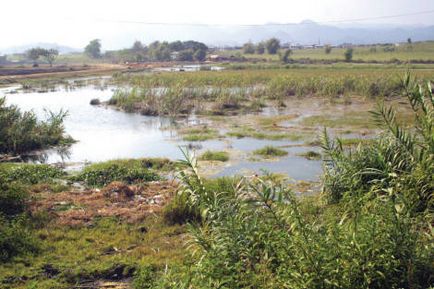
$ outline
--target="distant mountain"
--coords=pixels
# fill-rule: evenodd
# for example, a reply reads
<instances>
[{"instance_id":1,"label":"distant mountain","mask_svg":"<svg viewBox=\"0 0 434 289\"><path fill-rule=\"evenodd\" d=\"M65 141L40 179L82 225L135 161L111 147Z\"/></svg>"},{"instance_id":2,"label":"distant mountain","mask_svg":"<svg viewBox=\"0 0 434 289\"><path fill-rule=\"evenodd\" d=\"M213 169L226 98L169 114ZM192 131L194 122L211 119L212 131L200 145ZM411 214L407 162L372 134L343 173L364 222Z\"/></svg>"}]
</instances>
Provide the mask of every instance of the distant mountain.
<instances>
[{"instance_id":1,"label":"distant mountain","mask_svg":"<svg viewBox=\"0 0 434 289\"><path fill-rule=\"evenodd\" d=\"M30 49L35 47L39 47L47 49L57 49L61 55L62 54L63 54L83 51L80 49L74 48L67 46L60 45L55 43L44 43L40 42L42 43L34 43L23 45L11 47L4 48L0 48L0 55L3 54L7 54L22 53Z\"/></svg>"},{"instance_id":2,"label":"distant mountain","mask_svg":"<svg viewBox=\"0 0 434 289\"><path fill-rule=\"evenodd\" d=\"M194 40L203 42L211 46L230 46L241 45L248 41L258 42L273 37L277 37L284 43L289 42L295 44L310 45L319 43L336 45L345 43L360 44L387 43L405 42L409 37L414 41L434 40L434 26L422 26L358 24L349 24L329 25L319 24L309 20L305 20L299 23L289 24L268 23L263 25L251 26L223 25L148 25L122 24L112 27L117 29L109 29L100 35L103 51L131 47L135 40L140 40L146 44L155 41ZM23 52L33 47L54 48L63 53L79 52L83 50L52 43L33 43L28 45L0 49L0 55ZM87 44L86 40L79 46L83 47Z\"/></svg>"},{"instance_id":3,"label":"distant mountain","mask_svg":"<svg viewBox=\"0 0 434 289\"><path fill-rule=\"evenodd\" d=\"M306 20L296 24L278 24L272 23L256 26L171 26L163 25L145 26L140 29L132 29L124 33L118 37L114 35L109 39L102 38L103 48L105 42L108 46L112 46L130 47L135 39L139 37L148 43L157 40L187 40L192 39L216 46L233 45L240 45L250 40L256 42L264 40L272 37L277 37L283 42L287 42L303 44L316 44L320 43L335 44L349 43L358 44L387 43L403 42L410 38L414 41L434 40L434 26L413 26L371 25L362 25L358 24L341 26L337 26L318 24L310 20Z\"/></svg>"}]
</instances>

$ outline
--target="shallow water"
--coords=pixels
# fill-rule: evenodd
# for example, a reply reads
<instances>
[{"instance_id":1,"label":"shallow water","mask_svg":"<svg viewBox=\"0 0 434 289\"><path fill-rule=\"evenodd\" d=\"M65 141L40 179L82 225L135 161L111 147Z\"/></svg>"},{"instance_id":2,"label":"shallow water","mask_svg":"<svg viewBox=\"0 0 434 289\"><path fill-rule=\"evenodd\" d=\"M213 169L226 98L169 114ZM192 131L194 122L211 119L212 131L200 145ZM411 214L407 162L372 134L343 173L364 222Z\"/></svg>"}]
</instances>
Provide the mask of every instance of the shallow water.
<instances>
[{"instance_id":1,"label":"shallow water","mask_svg":"<svg viewBox=\"0 0 434 289\"><path fill-rule=\"evenodd\" d=\"M44 152L39 160L48 163L67 162L73 167L88 162L96 162L124 158L157 157L164 157L175 160L183 157L179 146L188 146L187 142L181 140L173 128L173 123L168 118L147 116L122 112L102 106L93 106L89 104L92 99L97 98L101 101L108 101L113 94L115 87L87 86L71 90L61 89L44 93L30 92L25 93L20 91L7 95L7 104L15 104L23 110L33 110L39 118L47 118L46 110L57 112L62 109L68 111L68 115L64 122L66 132L78 141L66 151L51 149ZM261 148L267 145L280 146L296 145L300 143L284 140L274 141L249 138L229 138L225 140L212 140L193 143L199 152L206 150L220 150L229 149L242 152L246 158L235 164L227 165L215 176L225 176L253 172L260 173L261 169L265 169L271 172L284 173L297 180L316 180L321 170L321 163L317 161L310 161L295 155L307 148L287 148L289 155L276 161L252 161L247 159L251 151ZM188 119L181 120L177 125L194 124L198 122L198 118L193 116ZM0 96L7 91L1 90Z\"/></svg>"}]
</instances>

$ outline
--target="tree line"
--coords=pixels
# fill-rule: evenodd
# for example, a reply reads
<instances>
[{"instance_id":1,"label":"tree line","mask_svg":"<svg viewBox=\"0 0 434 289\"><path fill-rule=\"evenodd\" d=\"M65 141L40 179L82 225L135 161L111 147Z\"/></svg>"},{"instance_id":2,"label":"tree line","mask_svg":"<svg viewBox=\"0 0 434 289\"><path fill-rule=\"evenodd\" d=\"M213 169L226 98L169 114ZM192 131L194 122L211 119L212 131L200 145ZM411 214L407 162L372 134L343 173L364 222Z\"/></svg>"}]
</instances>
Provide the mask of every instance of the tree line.
<instances>
[{"instance_id":1,"label":"tree line","mask_svg":"<svg viewBox=\"0 0 434 289\"><path fill-rule=\"evenodd\" d=\"M85 48L85 54L92 58L106 58L115 60L132 61L140 62L145 61L168 61L172 60L181 61L202 61L206 59L208 48L204 43L190 40L191 41L176 41L172 42L162 41L155 41L147 45L146 45L139 41L135 41L130 48L112 51L108 51L103 54L101 51L101 44L100 40L96 39L89 42L89 43Z\"/></svg>"}]
</instances>

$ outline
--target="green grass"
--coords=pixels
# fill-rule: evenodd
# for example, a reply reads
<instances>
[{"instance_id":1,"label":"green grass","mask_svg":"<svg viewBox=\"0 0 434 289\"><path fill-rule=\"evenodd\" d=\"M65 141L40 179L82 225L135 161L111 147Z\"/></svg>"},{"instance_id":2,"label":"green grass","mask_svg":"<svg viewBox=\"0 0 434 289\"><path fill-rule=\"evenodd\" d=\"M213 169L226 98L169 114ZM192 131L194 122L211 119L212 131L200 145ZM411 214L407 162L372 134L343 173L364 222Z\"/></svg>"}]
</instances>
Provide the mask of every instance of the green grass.
<instances>
[{"instance_id":1,"label":"green grass","mask_svg":"<svg viewBox=\"0 0 434 289\"><path fill-rule=\"evenodd\" d=\"M166 264L173 265L181 263L185 256L184 248L180 244L185 228L177 225L166 226L160 217L147 219L144 223L128 224L113 218L103 218L90 227L72 227L50 225L34 231L40 243L40 253L33 256L16 257L12 262L0 264L0 288L69 288L78 282L86 280L105 279L113 278L114 268L123 268L119 271L126 277L131 277L134 270L143 265L153 265L162 270ZM58 274L51 277L46 275L43 268L48 265L57 270ZM146 232L141 229L146 227ZM26 287L32 285L38 287Z\"/></svg>"},{"instance_id":2,"label":"green grass","mask_svg":"<svg viewBox=\"0 0 434 289\"><path fill-rule=\"evenodd\" d=\"M241 126L243 127L238 127L234 129L226 134L227 136L232 137L240 138L249 137L257 139L278 140L283 140L285 139L293 141L297 141L307 137L310 137L311 135L307 133L302 134L297 132L280 132L276 131L271 133L267 133L259 130L252 127L246 126Z\"/></svg>"},{"instance_id":3,"label":"green grass","mask_svg":"<svg viewBox=\"0 0 434 289\"><path fill-rule=\"evenodd\" d=\"M10 183L13 182L17 182L29 185L32 185L40 183L52 183L53 179L61 178L66 175L64 171L58 168L49 165L41 164L32 164L10 163L0 163L0 182Z\"/></svg>"},{"instance_id":4,"label":"green grass","mask_svg":"<svg viewBox=\"0 0 434 289\"><path fill-rule=\"evenodd\" d=\"M288 154L288 152L284 150L271 146L264 146L266 147L253 151L253 154L258 155L265 157L273 157L284 156Z\"/></svg>"},{"instance_id":5,"label":"green grass","mask_svg":"<svg viewBox=\"0 0 434 289\"><path fill-rule=\"evenodd\" d=\"M319 115L309 116L302 119L301 124L308 126L325 127L334 128L349 128L347 127L356 128L362 128L371 129L377 127L371 116L368 112L347 112L349 113L330 115Z\"/></svg>"},{"instance_id":6,"label":"green grass","mask_svg":"<svg viewBox=\"0 0 434 289\"><path fill-rule=\"evenodd\" d=\"M176 164L166 159L128 159L126 160L116 160L93 164L86 167L77 175L73 176L72 179L76 181L83 181L89 186L104 186L114 181L121 181L129 184L152 181L156 181L161 179L160 173L175 169Z\"/></svg>"},{"instance_id":7,"label":"green grass","mask_svg":"<svg viewBox=\"0 0 434 289\"><path fill-rule=\"evenodd\" d=\"M186 141L193 141L191 142L200 141L204 141L217 138L219 137L218 131L217 130L206 127L203 127L199 128L190 128L182 129L180 132L182 136L182 139Z\"/></svg>"},{"instance_id":8,"label":"green grass","mask_svg":"<svg viewBox=\"0 0 434 289\"><path fill-rule=\"evenodd\" d=\"M374 45L366 47L354 47L353 57L353 61L378 62L393 62L397 60L404 62L409 61L434 61L434 42L431 41L415 43L410 45L406 44L400 44L399 46L391 45ZM308 59L313 60L338 61L343 61L346 48L332 48L331 53L326 54L324 48L318 48L314 49L294 49L290 57L291 59L298 60ZM265 54L261 55L255 54L245 54L244 56L253 60L264 59L268 61L279 62L279 55L273 55ZM224 51L220 54L227 55L234 55L242 51Z\"/></svg>"},{"instance_id":9,"label":"green grass","mask_svg":"<svg viewBox=\"0 0 434 289\"><path fill-rule=\"evenodd\" d=\"M212 161L216 161L225 162L229 160L229 155L227 152L223 151L212 151L208 150L201 155L199 159L201 160Z\"/></svg>"}]
</instances>

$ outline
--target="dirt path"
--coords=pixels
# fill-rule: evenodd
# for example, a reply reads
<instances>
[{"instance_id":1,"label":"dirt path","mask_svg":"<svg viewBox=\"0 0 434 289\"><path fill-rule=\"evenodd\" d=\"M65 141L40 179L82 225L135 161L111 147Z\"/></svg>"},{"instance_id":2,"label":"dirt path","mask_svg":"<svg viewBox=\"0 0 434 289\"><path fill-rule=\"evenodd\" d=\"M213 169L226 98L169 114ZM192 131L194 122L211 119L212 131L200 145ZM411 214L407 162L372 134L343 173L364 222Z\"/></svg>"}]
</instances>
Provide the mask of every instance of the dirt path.
<instances>
[{"instance_id":1,"label":"dirt path","mask_svg":"<svg viewBox=\"0 0 434 289\"><path fill-rule=\"evenodd\" d=\"M11 84L22 80L29 79L54 78L61 78L78 77L113 73L113 72L126 70L129 68L125 65L105 64L97 64L95 65L73 65L69 66L61 65L63 66L43 67L36 68L28 67L9 67L0 69L0 84Z\"/></svg>"}]
</instances>

